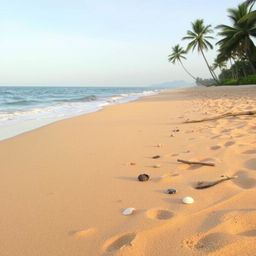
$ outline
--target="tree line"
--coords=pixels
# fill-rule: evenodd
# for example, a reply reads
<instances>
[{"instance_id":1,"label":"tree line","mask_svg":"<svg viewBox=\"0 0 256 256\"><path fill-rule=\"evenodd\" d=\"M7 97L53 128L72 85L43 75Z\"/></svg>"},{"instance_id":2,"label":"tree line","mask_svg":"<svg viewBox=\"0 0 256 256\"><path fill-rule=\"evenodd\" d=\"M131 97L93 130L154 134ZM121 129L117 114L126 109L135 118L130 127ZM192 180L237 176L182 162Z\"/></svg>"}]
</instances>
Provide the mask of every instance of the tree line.
<instances>
[{"instance_id":1,"label":"tree line","mask_svg":"<svg viewBox=\"0 0 256 256\"><path fill-rule=\"evenodd\" d=\"M237 84L243 80L246 84L246 80L255 80L256 84L256 48L252 39L256 37L256 10L253 9L256 0L248 0L238 5L236 8L229 8L227 12L231 22L231 25L222 24L215 27L217 34L220 38L216 44L217 50L217 55L212 64L210 64L206 57L206 51L214 48L213 44L210 42L215 38L211 35L215 32L211 25L206 25L203 19L197 19L191 23L191 28L182 39L188 42L187 46L184 48L178 44L172 47L172 51L168 58L169 62L174 64L178 62L189 76L193 78L197 84L204 84L204 80L199 78L189 72L183 62L186 58L186 54L191 51L197 50L201 54L208 69L211 79L206 79L205 81L208 85ZM216 68L220 69L220 75L216 76Z\"/></svg>"}]
</instances>

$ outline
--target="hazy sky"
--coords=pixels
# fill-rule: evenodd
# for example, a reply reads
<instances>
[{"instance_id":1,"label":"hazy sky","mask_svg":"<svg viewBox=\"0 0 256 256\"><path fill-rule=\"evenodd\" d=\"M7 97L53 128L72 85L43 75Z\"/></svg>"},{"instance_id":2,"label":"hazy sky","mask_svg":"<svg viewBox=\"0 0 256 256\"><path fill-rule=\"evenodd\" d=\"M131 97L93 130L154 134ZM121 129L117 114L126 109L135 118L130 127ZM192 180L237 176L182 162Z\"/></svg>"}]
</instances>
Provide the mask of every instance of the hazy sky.
<instances>
[{"instance_id":1,"label":"hazy sky","mask_svg":"<svg viewBox=\"0 0 256 256\"><path fill-rule=\"evenodd\" d=\"M0 84L18 84L77 85L113 85L117 86L140 85L147 85L181 79L191 81L179 65L173 65L166 61L172 45L179 43L185 46L186 42L180 40L190 28L190 22L198 18L203 18L207 24L217 25L221 23L229 23L226 8L237 6L243 0L178 0L90 0L12 0L6 1L2 0L0 14ZM188 60L184 63L194 75L206 78L210 77L201 56L196 53L188 55ZM214 50L205 53L211 62L215 56Z\"/></svg>"}]
</instances>

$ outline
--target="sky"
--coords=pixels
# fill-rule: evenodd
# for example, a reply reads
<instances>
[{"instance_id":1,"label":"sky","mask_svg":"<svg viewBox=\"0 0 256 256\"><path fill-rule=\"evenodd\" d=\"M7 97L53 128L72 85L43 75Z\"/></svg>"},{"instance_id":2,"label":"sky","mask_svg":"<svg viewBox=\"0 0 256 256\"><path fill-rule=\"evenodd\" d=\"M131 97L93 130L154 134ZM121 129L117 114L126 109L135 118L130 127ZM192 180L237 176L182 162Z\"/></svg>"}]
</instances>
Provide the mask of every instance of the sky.
<instances>
[{"instance_id":1,"label":"sky","mask_svg":"<svg viewBox=\"0 0 256 256\"><path fill-rule=\"evenodd\" d=\"M178 64L174 65L168 62L168 56L171 51L171 47L178 43L185 47L187 42L181 40L195 19L202 18L206 24L210 24L214 27L219 24L230 24L227 14L227 8L235 7L243 0L216 0L212 1L200 0L127 0L27 0L1 0L0 19L0 85L40 85L129 86L145 86L153 84L176 80L193 81ZM209 78L210 75L202 58L198 53L194 52L187 55L187 60L183 63L196 77ZM211 63L216 55L216 50L206 52L206 56ZM216 44L216 40L211 43Z\"/></svg>"}]
</instances>

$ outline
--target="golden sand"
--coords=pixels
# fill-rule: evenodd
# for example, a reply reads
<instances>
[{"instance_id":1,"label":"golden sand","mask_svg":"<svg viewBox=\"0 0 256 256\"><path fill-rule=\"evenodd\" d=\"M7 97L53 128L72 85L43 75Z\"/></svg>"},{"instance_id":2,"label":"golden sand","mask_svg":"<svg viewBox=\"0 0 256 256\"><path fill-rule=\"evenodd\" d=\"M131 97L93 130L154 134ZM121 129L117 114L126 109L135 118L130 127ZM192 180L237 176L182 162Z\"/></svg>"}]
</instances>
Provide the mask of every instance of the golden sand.
<instances>
[{"instance_id":1,"label":"golden sand","mask_svg":"<svg viewBox=\"0 0 256 256\"><path fill-rule=\"evenodd\" d=\"M144 256L251 255L256 255L255 245L256 233L256 116L233 117L193 124L183 124L184 120L203 118L229 112L256 110L256 86L244 86L243 87L201 88L194 88L171 91L148 97L132 103L110 106L101 111L61 121L4 141L0 142L0 256L106 256L110 255L127 256ZM221 183L213 187L202 190L195 190L195 184L199 181L209 181L219 179L221 175L237 175L238 178ZM176 162L178 158L193 161L214 162L215 166L192 166ZM146 182L137 182L137 176L142 173L150 174L150 180ZM122 211L129 207L136 207L136 212L129 216L122 215ZM195 202L189 205L182 204L182 200L186 195L194 198ZM169 187L177 190L176 194L171 195L164 193ZM159 159L151 159L156 155L160 155Z\"/></svg>"}]
</instances>

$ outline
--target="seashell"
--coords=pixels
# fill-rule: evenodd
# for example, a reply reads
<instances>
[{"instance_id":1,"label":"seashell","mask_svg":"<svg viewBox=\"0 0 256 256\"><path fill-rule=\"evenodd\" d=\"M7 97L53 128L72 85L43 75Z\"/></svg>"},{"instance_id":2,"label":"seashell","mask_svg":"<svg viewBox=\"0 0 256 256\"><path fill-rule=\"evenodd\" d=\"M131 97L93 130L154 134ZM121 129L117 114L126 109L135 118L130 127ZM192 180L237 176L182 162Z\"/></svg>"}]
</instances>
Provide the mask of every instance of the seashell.
<instances>
[{"instance_id":1,"label":"seashell","mask_svg":"<svg viewBox=\"0 0 256 256\"><path fill-rule=\"evenodd\" d=\"M131 215L137 210L135 208L131 207L130 208L126 208L122 213L124 215Z\"/></svg>"},{"instance_id":2,"label":"seashell","mask_svg":"<svg viewBox=\"0 0 256 256\"><path fill-rule=\"evenodd\" d=\"M176 194L177 190L176 192L176 189L167 189L166 193L169 194Z\"/></svg>"},{"instance_id":3,"label":"seashell","mask_svg":"<svg viewBox=\"0 0 256 256\"><path fill-rule=\"evenodd\" d=\"M160 156L158 155L156 155L151 158L156 159L160 158Z\"/></svg>"},{"instance_id":4,"label":"seashell","mask_svg":"<svg viewBox=\"0 0 256 256\"><path fill-rule=\"evenodd\" d=\"M191 197L184 197L182 200L183 203L186 204L190 204L194 203L194 199Z\"/></svg>"},{"instance_id":5,"label":"seashell","mask_svg":"<svg viewBox=\"0 0 256 256\"><path fill-rule=\"evenodd\" d=\"M143 182L144 181L148 181L149 179L149 175L147 174L141 174L138 176L138 180Z\"/></svg>"}]
</instances>

